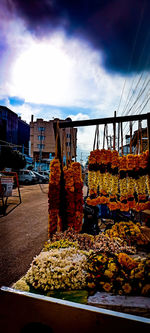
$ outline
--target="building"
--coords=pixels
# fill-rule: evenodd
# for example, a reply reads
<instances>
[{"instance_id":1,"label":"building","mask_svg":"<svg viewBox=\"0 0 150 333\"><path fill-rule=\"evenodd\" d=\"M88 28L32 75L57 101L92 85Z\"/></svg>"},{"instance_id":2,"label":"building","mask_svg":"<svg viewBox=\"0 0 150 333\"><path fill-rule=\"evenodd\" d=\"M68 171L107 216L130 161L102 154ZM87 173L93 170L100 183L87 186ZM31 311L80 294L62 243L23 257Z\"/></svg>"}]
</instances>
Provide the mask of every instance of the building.
<instances>
[{"instance_id":1,"label":"building","mask_svg":"<svg viewBox=\"0 0 150 333\"><path fill-rule=\"evenodd\" d=\"M8 108L4 106L0 106L0 144L12 144L12 146L16 147L19 151L28 155L29 154L29 150L30 130L30 126L24 121L14 112Z\"/></svg>"},{"instance_id":2,"label":"building","mask_svg":"<svg viewBox=\"0 0 150 333\"><path fill-rule=\"evenodd\" d=\"M137 144L139 139L139 151L140 149L140 144L142 145L141 149L142 151L146 151L148 148L148 136L147 127L143 128L141 128L141 134L137 132L139 131L137 130L135 131L132 138L132 144L134 148L135 153L137 149Z\"/></svg>"},{"instance_id":3,"label":"building","mask_svg":"<svg viewBox=\"0 0 150 333\"><path fill-rule=\"evenodd\" d=\"M125 135L125 143L122 148L122 150L120 146L119 152L120 156L123 149L123 155L128 155L130 152L130 135ZM132 148L132 154L133 152L133 146Z\"/></svg>"},{"instance_id":4,"label":"building","mask_svg":"<svg viewBox=\"0 0 150 333\"><path fill-rule=\"evenodd\" d=\"M132 154L137 153L137 143L139 146L139 151L138 151L140 154L140 151L146 151L148 148L148 140L147 131L147 127L145 128L141 128L141 135L138 130L134 131L134 133L132 137ZM125 138L126 142L124 146L123 144L123 155L126 155L130 153L130 135L126 135ZM120 156L121 154L121 146L119 150ZM140 148L141 145L141 150Z\"/></svg>"},{"instance_id":5,"label":"building","mask_svg":"<svg viewBox=\"0 0 150 333\"><path fill-rule=\"evenodd\" d=\"M53 126L55 121L59 120L60 122L65 120L62 120L57 119L46 121L40 118L35 121L34 120L32 115L30 125L30 132L31 152L31 156L35 162L45 162L49 163L50 159L54 157L55 155L55 141L54 128ZM70 157L71 159L75 158L76 154L76 147L77 129L75 128L66 128L64 129L60 129L60 134L61 148L63 145L64 149L64 155L68 154L67 155L69 159ZM72 121L70 120L72 119L68 118L64 121ZM63 144L64 141L64 146Z\"/></svg>"}]
</instances>

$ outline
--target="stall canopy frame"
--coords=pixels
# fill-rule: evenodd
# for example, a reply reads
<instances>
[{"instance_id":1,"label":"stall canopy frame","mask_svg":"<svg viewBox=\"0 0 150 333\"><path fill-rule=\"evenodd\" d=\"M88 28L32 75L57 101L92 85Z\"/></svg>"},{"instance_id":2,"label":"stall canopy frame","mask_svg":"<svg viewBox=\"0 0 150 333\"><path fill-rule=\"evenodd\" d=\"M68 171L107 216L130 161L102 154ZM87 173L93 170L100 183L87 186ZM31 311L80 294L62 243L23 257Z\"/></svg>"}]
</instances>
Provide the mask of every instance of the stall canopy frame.
<instances>
[{"instance_id":1,"label":"stall canopy frame","mask_svg":"<svg viewBox=\"0 0 150 333\"><path fill-rule=\"evenodd\" d=\"M150 113L148 112L149 113L136 115L112 117L95 119L84 120L70 121L63 121L59 122L59 128L78 127L91 126L96 125L111 124L116 125L116 123L130 122L129 123L129 124L133 121L138 121L147 120L148 139L148 149L150 154ZM54 122L54 130L56 134L56 124L58 127L58 122ZM114 127L115 129L115 126Z\"/></svg>"}]
</instances>

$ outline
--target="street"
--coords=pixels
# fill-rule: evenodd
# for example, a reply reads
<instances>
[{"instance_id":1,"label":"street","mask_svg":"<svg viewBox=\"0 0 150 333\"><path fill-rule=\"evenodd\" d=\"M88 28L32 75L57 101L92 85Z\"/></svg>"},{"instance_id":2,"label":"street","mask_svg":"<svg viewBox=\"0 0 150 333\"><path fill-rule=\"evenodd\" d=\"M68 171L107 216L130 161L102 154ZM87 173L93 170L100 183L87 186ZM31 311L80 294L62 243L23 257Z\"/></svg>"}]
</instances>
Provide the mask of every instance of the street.
<instances>
[{"instance_id":1,"label":"street","mask_svg":"<svg viewBox=\"0 0 150 333\"><path fill-rule=\"evenodd\" d=\"M48 184L41 184L43 185L36 184L38 185L23 186L20 188L22 200L22 203L19 205L7 215L0 218L0 285L9 286L20 278L27 271L34 256L38 254L42 248L44 243L48 237L47 228L48 230ZM14 198L8 197L8 204L14 200L19 202L18 198ZM6 212L9 212L10 207L9 206ZM14 190L15 194L17 193L17 190Z\"/></svg>"}]
</instances>

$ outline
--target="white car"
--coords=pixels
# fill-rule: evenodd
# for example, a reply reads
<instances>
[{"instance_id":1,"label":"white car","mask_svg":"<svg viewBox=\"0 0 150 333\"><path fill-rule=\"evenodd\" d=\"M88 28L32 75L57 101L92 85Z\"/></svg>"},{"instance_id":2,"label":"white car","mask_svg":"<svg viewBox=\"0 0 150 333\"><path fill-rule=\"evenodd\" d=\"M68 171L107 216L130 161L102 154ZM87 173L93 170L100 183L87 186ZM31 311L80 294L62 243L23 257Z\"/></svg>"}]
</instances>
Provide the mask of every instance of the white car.
<instances>
[{"instance_id":1,"label":"white car","mask_svg":"<svg viewBox=\"0 0 150 333\"><path fill-rule=\"evenodd\" d=\"M39 175L40 174L46 177L47 180L49 180L49 171L39 171Z\"/></svg>"},{"instance_id":2,"label":"white car","mask_svg":"<svg viewBox=\"0 0 150 333\"><path fill-rule=\"evenodd\" d=\"M37 179L34 173L30 170L19 170L18 173L18 177L19 183L25 184L29 184L36 183Z\"/></svg>"}]
</instances>

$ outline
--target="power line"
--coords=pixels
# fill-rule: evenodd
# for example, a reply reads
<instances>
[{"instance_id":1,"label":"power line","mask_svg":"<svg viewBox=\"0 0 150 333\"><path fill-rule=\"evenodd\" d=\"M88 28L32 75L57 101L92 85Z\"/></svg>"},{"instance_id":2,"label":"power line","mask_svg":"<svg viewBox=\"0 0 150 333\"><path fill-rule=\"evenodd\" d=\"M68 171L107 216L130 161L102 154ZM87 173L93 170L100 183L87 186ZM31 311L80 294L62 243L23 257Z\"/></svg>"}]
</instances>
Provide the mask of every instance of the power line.
<instances>
[{"instance_id":1,"label":"power line","mask_svg":"<svg viewBox=\"0 0 150 333\"><path fill-rule=\"evenodd\" d=\"M126 100L123 110L121 114L122 115L123 115L129 104L139 84L145 71L146 70L143 70L141 75L140 76L131 96L130 95L130 94L132 90L133 85L136 79L136 76L134 76L134 77L131 84ZM145 40L143 48L139 59L137 69L137 73L140 69L140 67L144 53L145 48L150 36L150 30L145 39ZM147 59L145 64L145 68L147 68L147 64L148 65L150 61L150 57L148 53ZM130 98L128 97L130 96Z\"/></svg>"},{"instance_id":2,"label":"power line","mask_svg":"<svg viewBox=\"0 0 150 333\"><path fill-rule=\"evenodd\" d=\"M133 56L135 49L136 44L138 36L141 26L143 18L145 7L145 2L144 0L143 6L142 10L141 8L140 18L136 33L135 38L132 49L129 61L128 69L127 70L127 74L128 74L130 69L133 57ZM127 80L127 76L126 79L125 79L121 94L118 107L117 109L117 113L118 115L119 111L122 99L126 84Z\"/></svg>"}]
</instances>

